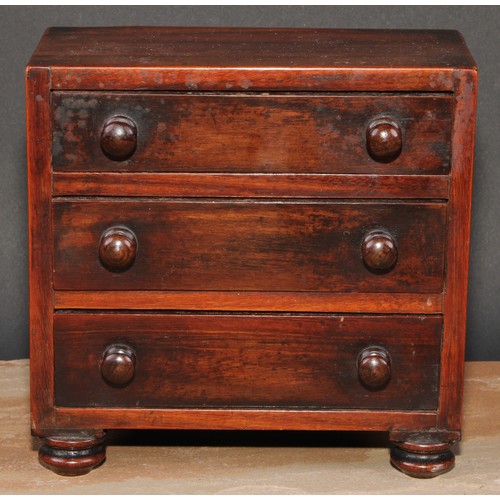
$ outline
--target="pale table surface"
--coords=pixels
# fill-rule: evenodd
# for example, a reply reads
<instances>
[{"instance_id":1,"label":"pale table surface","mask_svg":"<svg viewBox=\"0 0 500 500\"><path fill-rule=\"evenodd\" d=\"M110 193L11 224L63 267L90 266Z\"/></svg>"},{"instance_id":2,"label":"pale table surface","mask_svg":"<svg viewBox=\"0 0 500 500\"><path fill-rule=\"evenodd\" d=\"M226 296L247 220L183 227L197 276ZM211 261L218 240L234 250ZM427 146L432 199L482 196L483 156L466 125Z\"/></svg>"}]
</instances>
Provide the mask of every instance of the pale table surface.
<instances>
[{"instance_id":1,"label":"pale table surface","mask_svg":"<svg viewBox=\"0 0 500 500\"><path fill-rule=\"evenodd\" d=\"M455 468L451 472L430 480L413 479L402 474L390 467L386 433L275 433L124 431L110 433L106 464L87 475L73 478L57 476L37 463L38 440L30 436L28 360L0 361L0 493L51 494L382 494L472 494L500 493L500 362L475 362L466 364L466 382L464 404L463 441L453 447L457 456Z\"/></svg>"}]
</instances>

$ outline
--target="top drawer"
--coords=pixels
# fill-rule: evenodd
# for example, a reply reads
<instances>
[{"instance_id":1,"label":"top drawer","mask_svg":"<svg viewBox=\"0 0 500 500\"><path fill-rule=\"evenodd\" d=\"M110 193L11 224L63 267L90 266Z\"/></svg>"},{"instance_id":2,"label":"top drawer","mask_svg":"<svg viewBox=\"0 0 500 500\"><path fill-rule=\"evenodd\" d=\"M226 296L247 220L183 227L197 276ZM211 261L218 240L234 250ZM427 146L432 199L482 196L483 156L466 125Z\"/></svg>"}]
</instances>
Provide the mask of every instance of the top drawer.
<instances>
[{"instance_id":1,"label":"top drawer","mask_svg":"<svg viewBox=\"0 0 500 500\"><path fill-rule=\"evenodd\" d=\"M53 116L53 169L62 171L237 172L346 173L403 174L447 174L450 168L450 143L452 123L452 97L446 94L305 94L299 95L243 94L119 93L105 92L54 92L52 96Z\"/></svg>"}]
</instances>

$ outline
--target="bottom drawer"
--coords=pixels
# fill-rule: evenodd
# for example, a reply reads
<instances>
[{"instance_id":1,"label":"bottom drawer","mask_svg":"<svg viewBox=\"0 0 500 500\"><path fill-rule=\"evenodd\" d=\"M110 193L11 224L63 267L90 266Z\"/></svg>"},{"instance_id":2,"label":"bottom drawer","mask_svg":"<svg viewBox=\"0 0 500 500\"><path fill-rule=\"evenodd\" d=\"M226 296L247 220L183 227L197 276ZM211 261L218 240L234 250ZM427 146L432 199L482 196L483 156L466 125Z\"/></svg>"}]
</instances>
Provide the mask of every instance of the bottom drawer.
<instances>
[{"instance_id":1,"label":"bottom drawer","mask_svg":"<svg viewBox=\"0 0 500 500\"><path fill-rule=\"evenodd\" d=\"M59 313L55 316L55 397L57 406L84 407L250 408L254 407L360 409L428 410L437 408L442 317L438 316L280 315L206 314L87 314Z\"/></svg>"}]
</instances>

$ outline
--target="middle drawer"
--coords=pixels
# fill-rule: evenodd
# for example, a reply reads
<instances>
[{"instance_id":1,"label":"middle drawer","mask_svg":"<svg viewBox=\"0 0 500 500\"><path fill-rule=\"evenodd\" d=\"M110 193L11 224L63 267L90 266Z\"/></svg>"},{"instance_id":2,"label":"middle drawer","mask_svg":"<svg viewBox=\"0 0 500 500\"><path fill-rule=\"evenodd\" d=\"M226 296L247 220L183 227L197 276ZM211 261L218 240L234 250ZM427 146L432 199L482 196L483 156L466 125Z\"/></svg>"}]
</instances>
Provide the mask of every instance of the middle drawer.
<instances>
[{"instance_id":1,"label":"middle drawer","mask_svg":"<svg viewBox=\"0 0 500 500\"><path fill-rule=\"evenodd\" d=\"M377 203L241 201L131 200L122 201L82 200L75 201L55 200L53 206L54 230L54 287L59 290L190 290L213 291L294 291L387 292L441 293L443 284L446 204L442 203Z\"/></svg>"}]
</instances>

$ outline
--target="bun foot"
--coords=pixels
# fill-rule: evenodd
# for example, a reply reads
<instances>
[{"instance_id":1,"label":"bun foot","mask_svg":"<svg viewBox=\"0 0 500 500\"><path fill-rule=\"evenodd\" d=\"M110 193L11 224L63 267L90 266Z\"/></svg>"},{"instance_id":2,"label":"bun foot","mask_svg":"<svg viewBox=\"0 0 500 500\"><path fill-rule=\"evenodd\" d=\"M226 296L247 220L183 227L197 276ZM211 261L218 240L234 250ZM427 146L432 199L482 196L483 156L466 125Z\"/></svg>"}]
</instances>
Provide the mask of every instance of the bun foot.
<instances>
[{"instance_id":1,"label":"bun foot","mask_svg":"<svg viewBox=\"0 0 500 500\"><path fill-rule=\"evenodd\" d=\"M396 442L391 449L391 464L400 471L410 476L418 478L432 478L449 471L454 467L455 461L454 453L450 449L451 443L435 442Z\"/></svg>"},{"instance_id":2,"label":"bun foot","mask_svg":"<svg viewBox=\"0 0 500 500\"><path fill-rule=\"evenodd\" d=\"M77 476L86 474L104 462L106 454L103 442L105 437L104 432L96 435L56 436L43 438L43 443L39 451L39 462L45 467L60 475L67 476Z\"/></svg>"}]
</instances>

